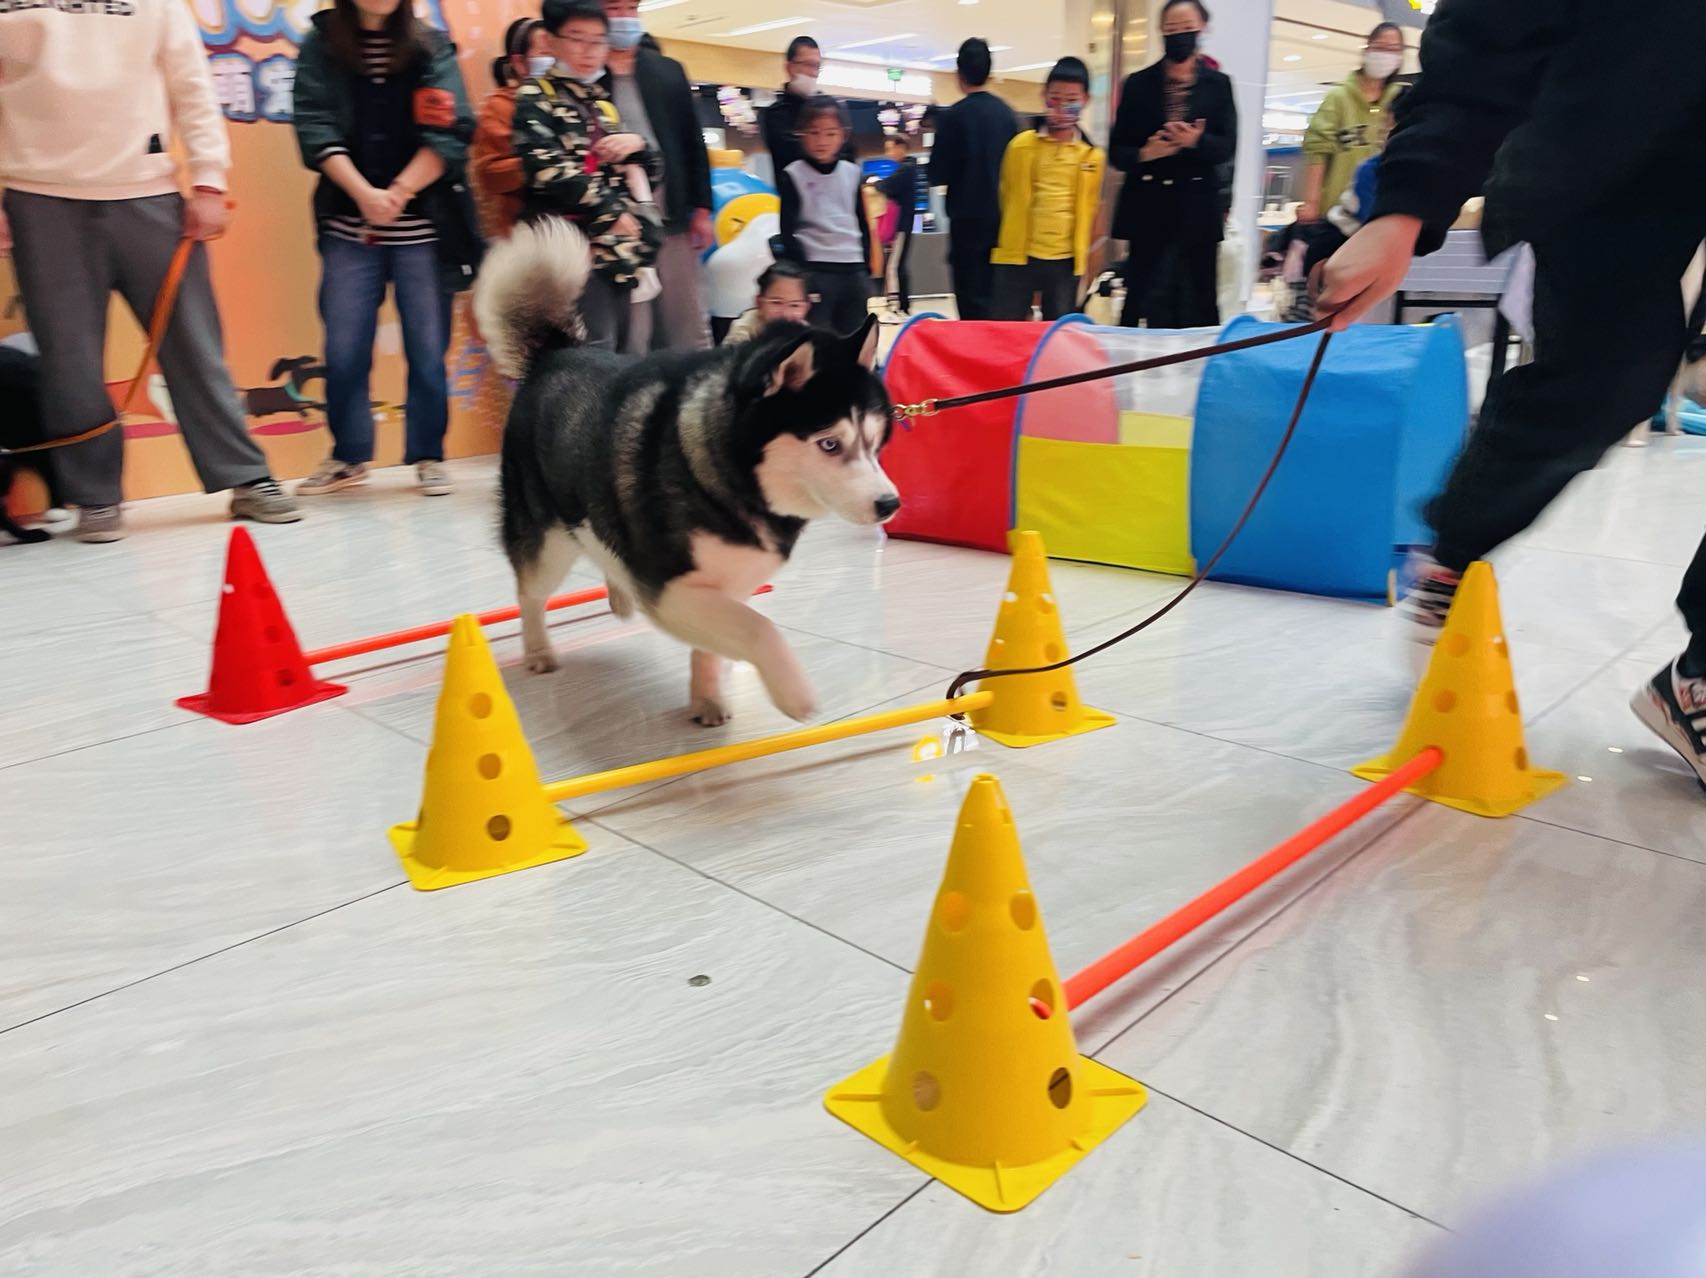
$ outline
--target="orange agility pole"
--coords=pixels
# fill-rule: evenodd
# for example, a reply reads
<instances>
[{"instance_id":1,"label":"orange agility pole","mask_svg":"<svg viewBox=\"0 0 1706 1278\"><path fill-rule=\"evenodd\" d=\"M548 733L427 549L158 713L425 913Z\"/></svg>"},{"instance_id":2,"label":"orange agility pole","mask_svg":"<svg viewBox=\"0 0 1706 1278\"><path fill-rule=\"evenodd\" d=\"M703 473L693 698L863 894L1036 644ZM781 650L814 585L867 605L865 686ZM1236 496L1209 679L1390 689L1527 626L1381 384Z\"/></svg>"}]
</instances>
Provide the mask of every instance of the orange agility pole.
<instances>
[{"instance_id":1,"label":"orange agility pole","mask_svg":"<svg viewBox=\"0 0 1706 1278\"><path fill-rule=\"evenodd\" d=\"M1327 814L1242 869L1071 977L1064 985L1067 1007L1076 1008L1315 850L1397 794L1440 767L1445 757L1439 749L1430 746L1384 779Z\"/></svg>"},{"instance_id":2,"label":"orange agility pole","mask_svg":"<svg viewBox=\"0 0 1706 1278\"><path fill-rule=\"evenodd\" d=\"M454 621L444 621L391 632L310 651L305 654L307 664L316 665L448 635L453 627ZM552 597L545 604L546 612L601 601L608 597L607 588L600 586ZM476 614L475 620L482 627L516 619L520 614L519 606L513 605ZM754 594L768 594L774 588L766 584Z\"/></svg>"},{"instance_id":3,"label":"orange agility pole","mask_svg":"<svg viewBox=\"0 0 1706 1278\"><path fill-rule=\"evenodd\" d=\"M307 652L304 657L309 665L317 665L407 644L448 635L454 626L454 621L444 621L391 632ZM607 588L600 586L553 597L544 605L547 611L596 602L607 598ZM481 627L516 619L519 615L519 606L513 605L477 614L475 619Z\"/></svg>"}]
</instances>

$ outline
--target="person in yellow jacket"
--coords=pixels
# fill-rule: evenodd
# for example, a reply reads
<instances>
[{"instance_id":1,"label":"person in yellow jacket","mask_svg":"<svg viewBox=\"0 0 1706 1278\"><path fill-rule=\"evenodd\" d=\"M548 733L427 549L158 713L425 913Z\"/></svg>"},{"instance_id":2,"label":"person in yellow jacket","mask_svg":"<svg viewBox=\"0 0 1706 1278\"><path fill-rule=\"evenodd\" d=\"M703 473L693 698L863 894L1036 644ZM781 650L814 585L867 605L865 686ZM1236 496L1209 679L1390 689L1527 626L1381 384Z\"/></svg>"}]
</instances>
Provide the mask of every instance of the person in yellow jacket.
<instances>
[{"instance_id":1,"label":"person in yellow jacket","mask_svg":"<svg viewBox=\"0 0 1706 1278\"><path fill-rule=\"evenodd\" d=\"M1080 59L1065 56L1051 69L1043 91L1047 113L1043 128L1016 134L1005 151L1000 178L1001 229L991 260L995 268L993 319L1030 320L1033 296L1040 295L1043 319L1051 321L1075 310L1079 280L1086 268L1092 229L1097 214L1105 164L1104 153L1086 138L1078 122L1090 99L1088 69Z\"/></svg>"}]
</instances>

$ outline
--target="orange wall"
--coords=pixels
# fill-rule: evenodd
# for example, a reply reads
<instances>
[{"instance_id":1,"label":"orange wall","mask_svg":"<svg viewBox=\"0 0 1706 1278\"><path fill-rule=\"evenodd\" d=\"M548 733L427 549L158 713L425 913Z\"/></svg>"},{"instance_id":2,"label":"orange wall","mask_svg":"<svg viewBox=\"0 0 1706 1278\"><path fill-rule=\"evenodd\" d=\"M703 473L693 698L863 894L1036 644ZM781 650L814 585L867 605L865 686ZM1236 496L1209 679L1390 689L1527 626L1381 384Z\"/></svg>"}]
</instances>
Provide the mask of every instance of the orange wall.
<instances>
[{"instance_id":1,"label":"orange wall","mask_svg":"<svg viewBox=\"0 0 1706 1278\"><path fill-rule=\"evenodd\" d=\"M301 166L288 118L289 88L299 36L292 24L307 17L303 5L275 0L186 0L198 18L226 113L233 154L232 192L237 208L229 235L209 248L223 318L229 364L240 393L282 386L271 370L280 359L321 356L321 332L314 301L320 273L309 200L314 178ZM192 490L198 485L164 397L149 392L126 417L125 493L130 500ZM488 68L506 24L537 5L519 0L416 0L422 17L453 32L459 42L464 77L475 109L492 87ZM483 379L492 376L460 306L450 357L452 407L447 452L453 457L494 451L496 434L474 409ZM251 416L251 425L281 479L304 475L330 448L321 411L313 408ZM387 465L401 460L404 369L394 311L383 313L372 390L378 421L378 462ZM775 55L671 41L670 48L697 78L762 87L780 79ZM108 326L107 377L116 403L143 352L143 330L116 299ZM998 89L1021 104L1036 96L1035 85L1003 82ZM24 509L40 508L40 491L25 483L13 499ZM944 102L958 96L951 76L938 74L935 88ZM21 307L11 319L0 319L0 337L27 326ZM16 291L8 262L0 266L0 289L10 298ZM323 397L324 382L315 380L304 387L310 399Z\"/></svg>"}]
</instances>

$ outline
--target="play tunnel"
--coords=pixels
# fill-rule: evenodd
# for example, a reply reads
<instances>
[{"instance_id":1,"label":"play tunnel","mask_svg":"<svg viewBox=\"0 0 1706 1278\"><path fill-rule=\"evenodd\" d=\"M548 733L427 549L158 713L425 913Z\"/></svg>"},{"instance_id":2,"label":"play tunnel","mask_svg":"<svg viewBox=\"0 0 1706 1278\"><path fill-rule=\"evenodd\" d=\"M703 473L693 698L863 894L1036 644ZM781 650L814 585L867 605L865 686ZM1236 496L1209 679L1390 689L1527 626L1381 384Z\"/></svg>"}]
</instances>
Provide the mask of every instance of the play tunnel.
<instances>
[{"instance_id":1,"label":"play tunnel","mask_svg":"<svg viewBox=\"0 0 1706 1278\"><path fill-rule=\"evenodd\" d=\"M1288 420L1318 339L1302 339L914 419L897 428L884 462L906 500L892 534L1001 551L1013 526L1040 531L1055 557L1186 575L1218 546L1245 508ZM1396 568L1408 547L1428 540L1420 512L1461 445L1469 414L1461 338L1449 318L1431 326L1358 326L1334 339L1290 449L1251 521L1212 575L1215 579L1368 600L1397 597ZM1101 328L1078 315L1053 324L954 323L920 316L899 334L884 373L896 402L914 402L1069 375L1247 337L1278 328L1242 316L1222 331Z\"/></svg>"}]
</instances>

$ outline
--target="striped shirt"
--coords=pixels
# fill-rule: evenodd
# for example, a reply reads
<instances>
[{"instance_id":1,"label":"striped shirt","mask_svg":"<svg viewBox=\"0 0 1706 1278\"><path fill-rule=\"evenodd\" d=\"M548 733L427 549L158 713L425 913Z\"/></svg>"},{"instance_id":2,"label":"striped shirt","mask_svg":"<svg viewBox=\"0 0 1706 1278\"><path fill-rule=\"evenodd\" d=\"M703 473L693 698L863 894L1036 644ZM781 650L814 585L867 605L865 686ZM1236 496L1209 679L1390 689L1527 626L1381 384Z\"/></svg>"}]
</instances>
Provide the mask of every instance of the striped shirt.
<instances>
[{"instance_id":1,"label":"striped shirt","mask_svg":"<svg viewBox=\"0 0 1706 1278\"><path fill-rule=\"evenodd\" d=\"M358 214L329 217L324 224L324 232L338 239L365 245L400 246L430 244L437 241L432 223L426 218L405 212L386 226L372 227ZM385 83L390 77L391 42L386 33L364 31L360 32L364 74L376 85Z\"/></svg>"}]
</instances>

